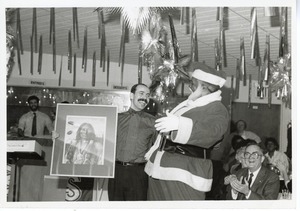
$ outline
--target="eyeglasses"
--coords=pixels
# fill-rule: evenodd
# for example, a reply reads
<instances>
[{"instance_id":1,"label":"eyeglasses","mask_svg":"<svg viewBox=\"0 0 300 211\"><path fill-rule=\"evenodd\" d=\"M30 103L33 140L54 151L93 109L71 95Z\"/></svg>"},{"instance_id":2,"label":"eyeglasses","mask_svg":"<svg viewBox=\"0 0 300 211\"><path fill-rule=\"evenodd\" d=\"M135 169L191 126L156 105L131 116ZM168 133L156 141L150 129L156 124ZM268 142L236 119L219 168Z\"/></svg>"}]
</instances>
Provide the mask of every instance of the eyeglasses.
<instances>
[{"instance_id":1,"label":"eyeglasses","mask_svg":"<svg viewBox=\"0 0 300 211\"><path fill-rule=\"evenodd\" d=\"M250 152L245 152L244 155L245 160L246 159L250 159L250 157L255 158L253 159L257 159L261 156L263 156L257 152L249 153Z\"/></svg>"}]
</instances>

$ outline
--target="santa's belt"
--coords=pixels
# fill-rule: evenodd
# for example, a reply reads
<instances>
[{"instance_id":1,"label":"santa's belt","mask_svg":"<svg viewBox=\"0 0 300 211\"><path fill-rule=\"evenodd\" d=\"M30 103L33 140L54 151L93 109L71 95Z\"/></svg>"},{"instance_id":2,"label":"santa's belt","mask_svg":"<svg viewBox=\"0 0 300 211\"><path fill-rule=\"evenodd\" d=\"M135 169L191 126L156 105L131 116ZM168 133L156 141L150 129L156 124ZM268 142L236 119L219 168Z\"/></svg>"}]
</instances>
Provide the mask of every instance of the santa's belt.
<instances>
[{"instance_id":1,"label":"santa's belt","mask_svg":"<svg viewBox=\"0 0 300 211\"><path fill-rule=\"evenodd\" d=\"M171 153L175 153L187 156L193 157L202 158L206 159L208 156L208 150L204 148L198 147L193 145L189 145L183 144L175 143L168 139L163 139L163 142L161 148L162 150Z\"/></svg>"}]
</instances>

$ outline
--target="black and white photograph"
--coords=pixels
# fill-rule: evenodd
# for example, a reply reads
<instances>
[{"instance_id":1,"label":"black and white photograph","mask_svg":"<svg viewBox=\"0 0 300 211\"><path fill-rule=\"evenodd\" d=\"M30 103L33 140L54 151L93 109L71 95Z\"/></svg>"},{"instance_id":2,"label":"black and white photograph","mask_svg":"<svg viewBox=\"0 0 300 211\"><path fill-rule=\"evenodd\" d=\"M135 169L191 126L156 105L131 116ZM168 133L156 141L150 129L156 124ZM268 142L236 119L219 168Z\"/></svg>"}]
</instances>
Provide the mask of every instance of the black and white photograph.
<instances>
[{"instance_id":1,"label":"black and white photograph","mask_svg":"<svg viewBox=\"0 0 300 211\"><path fill-rule=\"evenodd\" d=\"M106 123L106 117L81 116L67 116L66 123L65 136L64 151L63 163L85 164L96 165L103 165L104 151L105 146L104 146Z\"/></svg>"},{"instance_id":2,"label":"black and white photograph","mask_svg":"<svg viewBox=\"0 0 300 211\"><path fill-rule=\"evenodd\" d=\"M45 203L47 208L57 207L61 202L67 209L98 208L197 209L295 209L300 207L296 199L299 194L297 128L298 108L297 86L300 74L297 73L297 53L299 22L299 5L297 0L254 0L237 1L231 0L144 1L130 0L126 1L112 0L75 2L70 0L49 2L43 0L39 2L12 0L1 5L2 15L6 22L6 60L0 59L6 66L3 89L6 96L3 109L6 113L2 130L7 144L4 152L3 177L0 181L6 187L1 196L4 207L38 207Z\"/></svg>"},{"instance_id":3,"label":"black and white photograph","mask_svg":"<svg viewBox=\"0 0 300 211\"><path fill-rule=\"evenodd\" d=\"M50 171L50 175L55 176L90 177L88 178L105 178L114 177L114 166L116 141L117 111L117 107L112 105L93 105L75 104L59 103L57 106L56 115L55 130L51 133L54 140L53 145L51 164Z\"/></svg>"}]
</instances>

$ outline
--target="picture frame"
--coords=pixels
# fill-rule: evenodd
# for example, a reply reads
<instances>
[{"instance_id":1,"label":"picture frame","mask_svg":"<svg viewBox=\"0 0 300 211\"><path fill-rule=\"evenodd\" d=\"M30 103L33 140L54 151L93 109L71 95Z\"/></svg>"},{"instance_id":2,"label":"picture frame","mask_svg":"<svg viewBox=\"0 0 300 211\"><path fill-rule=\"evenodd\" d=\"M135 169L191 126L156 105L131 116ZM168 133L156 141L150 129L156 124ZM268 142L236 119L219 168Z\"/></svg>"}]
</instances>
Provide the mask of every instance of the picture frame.
<instances>
[{"instance_id":1,"label":"picture frame","mask_svg":"<svg viewBox=\"0 0 300 211\"><path fill-rule=\"evenodd\" d=\"M117 106L111 105L70 104L58 103L56 108L55 131L58 137L54 139L52 153L50 171L50 176L88 177L97 178L114 178L116 144L117 122Z\"/></svg>"}]
</instances>

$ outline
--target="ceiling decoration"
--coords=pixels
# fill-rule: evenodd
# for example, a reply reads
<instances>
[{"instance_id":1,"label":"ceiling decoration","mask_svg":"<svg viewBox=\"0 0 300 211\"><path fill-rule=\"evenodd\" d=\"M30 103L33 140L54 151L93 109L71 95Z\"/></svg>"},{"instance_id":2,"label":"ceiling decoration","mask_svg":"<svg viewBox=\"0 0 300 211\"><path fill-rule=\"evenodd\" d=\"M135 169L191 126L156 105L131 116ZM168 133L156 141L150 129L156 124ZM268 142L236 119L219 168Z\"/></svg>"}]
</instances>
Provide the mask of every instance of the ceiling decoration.
<instances>
[{"instance_id":1,"label":"ceiling decoration","mask_svg":"<svg viewBox=\"0 0 300 211\"><path fill-rule=\"evenodd\" d=\"M141 8L116 7L112 8L22 8L18 10L16 17L8 22L15 32L15 36L8 40L12 42L16 39L19 47L17 53L22 57L23 51L33 51L40 54L53 54L59 56L69 56L70 68L71 72L72 58L83 59L83 69L86 59L99 60L101 65L109 66L109 62L132 64L141 66L141 54L150 48L141 45L141 41L147 37L154 41L153 35L158 32L148 34L142 30L151 27L151 19L159 13L160 19L152 23L159 24L176 43L170 45L173 50L178 50L181 56L190 55L193 61L202 61L212 67L224 70L228 76L237 77L236 71L238 65L242 74L239 79L246 83L247 78L258 80L261 75L261 67L266 59L275 63L290 52L291 44L291 7L284 10L278 8L226 7L222 8L212 7L176 8L169 7L160 8L145 7ZM44 44L38 46L37 40ZM13 16L8 14L6 19ZM10 66L14 64L11 60ZM285 18L284 23L281 19ZM20 66L20 75L22 70Z\"/></svg>"}]
</instances>

